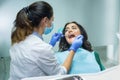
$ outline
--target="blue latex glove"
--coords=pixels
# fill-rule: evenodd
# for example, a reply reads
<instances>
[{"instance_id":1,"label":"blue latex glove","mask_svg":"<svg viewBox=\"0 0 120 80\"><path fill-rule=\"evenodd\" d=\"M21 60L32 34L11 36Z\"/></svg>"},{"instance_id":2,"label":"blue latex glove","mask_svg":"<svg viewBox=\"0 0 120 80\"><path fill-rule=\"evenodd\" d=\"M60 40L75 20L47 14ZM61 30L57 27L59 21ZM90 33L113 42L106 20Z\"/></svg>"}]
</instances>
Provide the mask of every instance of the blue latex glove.
<instances>
[{"instance_id":1,"label":"blue latex glove","mask_svg":"<svg viewBox=\"0 0 120 80\"><path fill-rule=\"evenodd\" d=\"M59 41L60 37L61 39L62 33L56 33L54 34L53 34L49 44L50 44L54 47L57 41Z\"/></svg>"},{"instance_id":2,"label":"blue latex glove","mask_svg":"<svg viewBox=\"0 0 120 80\"><path fill-rule=\"evenodd\" d=\"M74 52L78 51L76 50L81 47L83 43L83 35L80 35L76 37L69 49L69 50L73 50Z\"/></svg>"}]
</instances>

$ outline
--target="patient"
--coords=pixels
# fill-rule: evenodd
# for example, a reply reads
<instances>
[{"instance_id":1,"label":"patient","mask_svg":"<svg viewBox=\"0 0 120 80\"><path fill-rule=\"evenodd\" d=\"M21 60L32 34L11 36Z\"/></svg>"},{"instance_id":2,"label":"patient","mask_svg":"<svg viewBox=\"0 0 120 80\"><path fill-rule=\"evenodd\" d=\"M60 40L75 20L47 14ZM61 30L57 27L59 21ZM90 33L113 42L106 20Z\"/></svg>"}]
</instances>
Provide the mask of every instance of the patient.
<instances>
[{"instance_id":1,"label":"patient","mask_svg":"<svg viewBox=\"0 0 120 80\"><path fill-rule=\"evenodd\" d=\"M63 64L64 61L69 53L69 48L76 36L81 35L79 34L83 35L84 39L83 37L83 43L81 47L77 50L74 56L71 68L69 72L68 73L68 74L72 74L87 73L93 73L101 71L105 69L100 60L98 53L92 50L92 47L89 41L88 40L88 36L85 30L81 25L76 22L70 22L66 24L62 32L63 36L60 41L59 46L59 50L56 54L56 57L58 61L58 63Z\"/></svg>"}]
</instances>

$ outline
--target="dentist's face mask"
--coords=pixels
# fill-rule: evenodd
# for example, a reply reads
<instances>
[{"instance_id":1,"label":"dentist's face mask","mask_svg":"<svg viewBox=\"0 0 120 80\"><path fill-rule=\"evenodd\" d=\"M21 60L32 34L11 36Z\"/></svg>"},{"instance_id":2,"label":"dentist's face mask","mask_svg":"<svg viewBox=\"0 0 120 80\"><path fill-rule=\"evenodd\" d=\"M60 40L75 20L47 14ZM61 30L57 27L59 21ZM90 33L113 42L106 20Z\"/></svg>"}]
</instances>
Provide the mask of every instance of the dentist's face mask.
<instances>
[{"instance_id":1,"label":"dentist's face mask","mask_svg":"<svg viewBox=\"0 0 120 80\"><path fill-rule=\"evenodd\" d=\"M50 33L53 29L54 27L53 22L50 27L46 27L44 30L44 34L46 35Z\"/></svg>"}]
</instances>

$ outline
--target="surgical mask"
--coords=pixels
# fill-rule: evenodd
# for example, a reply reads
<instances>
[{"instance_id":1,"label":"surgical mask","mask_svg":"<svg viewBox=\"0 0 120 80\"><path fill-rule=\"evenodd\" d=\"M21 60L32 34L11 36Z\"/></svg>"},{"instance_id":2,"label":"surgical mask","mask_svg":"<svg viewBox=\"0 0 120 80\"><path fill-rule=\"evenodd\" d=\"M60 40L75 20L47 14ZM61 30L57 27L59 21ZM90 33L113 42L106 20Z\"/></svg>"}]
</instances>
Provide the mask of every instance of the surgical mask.
<instances>
[{"instance_id":1,"label":"surgical mask","mask_svg":"<svg viewBox=\"0 0 120 80\"><path fill-rule=\"evenodd\" d=\"M53 22L50 27L46 27L44 30L44 34L46 35L50 33L53 29L54 27Z\"/></svg>"}]
</instances>

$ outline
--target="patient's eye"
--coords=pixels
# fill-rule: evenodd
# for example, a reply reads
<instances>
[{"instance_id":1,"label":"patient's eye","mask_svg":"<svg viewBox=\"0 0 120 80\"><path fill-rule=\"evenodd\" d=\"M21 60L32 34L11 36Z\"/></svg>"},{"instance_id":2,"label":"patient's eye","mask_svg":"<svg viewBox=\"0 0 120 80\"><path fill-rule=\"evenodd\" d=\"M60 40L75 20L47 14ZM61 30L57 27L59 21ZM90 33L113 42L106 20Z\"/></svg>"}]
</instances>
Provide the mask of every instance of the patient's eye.
<instances>
[{"instance_id":1,"label":"patient's eye","mask_svg":"<svg viewBox=\"0 0 120 80\"><path fill-rule=\"evenodd\" d=\"M69 29L65 29L65 32L69 31L67 30Z\"/></svg>"},{"instance_id":2,"label":"patient's eye","mask_svg":"<svg viewBox=\"0 0 120 80\"><path fill-rule=\"evenodd\" d=\"M66 27L65 32L72 30L74 30L79 29L77 27L73 25L74 26Z\"/></svg>"},{"instance_id":3,"label":"patient's eye","mask_svg":"<svg viewBox=\"0 0 120 80\"><path fill-rule=\"evenodd\" d=\"M66 27L65 30L66 33L69 29L69 27Z\"/></svg>"},{"instance_id":4,"label":"patient's eye","mask_svg":"<svg viewBox=\"0 0 120 80\"><path fill-rule=\"evenodd\" d=\"M70 27L73 29L77 29L78 28L74 26Z\"/></svg>"}]
</instances>

